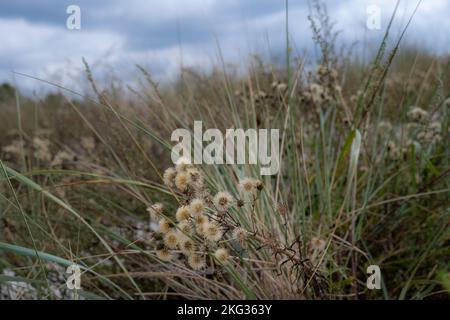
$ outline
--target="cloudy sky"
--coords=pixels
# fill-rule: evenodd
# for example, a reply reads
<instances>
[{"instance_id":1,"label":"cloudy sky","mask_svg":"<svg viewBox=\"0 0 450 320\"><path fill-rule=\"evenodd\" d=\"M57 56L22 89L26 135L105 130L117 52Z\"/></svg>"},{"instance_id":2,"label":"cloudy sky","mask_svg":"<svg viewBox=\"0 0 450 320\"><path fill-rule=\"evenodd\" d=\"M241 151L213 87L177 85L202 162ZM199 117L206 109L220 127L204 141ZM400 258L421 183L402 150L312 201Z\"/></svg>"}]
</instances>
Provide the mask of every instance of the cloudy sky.
<instances>
[{"instance_id":1,"label":"cloudy sky","mask_svg":"<svg viewBox=\"0 0 450 320\"><path fill-rule=\"evenodd\" d=\"M130 79L132 67L137 63L147 66L159 79L170 79L175 77L181 63L185 66L199 66L206 69L218 62L218 47L226 62L241 63L253 53L275 56L283 51L285 15L283 0L104 0L97 1L80 0L17 0L0 2L0 82L13 81L26 89L39 88L46 85L16 75L14 80L11 70L46 79L73 87L82 70L81 57L85 57L95 71L113 70L124 79ZM348 44L355 43L376 42L384 30L370 30L366 26L367 15L366 10L368 5L376 5L380 8L382 29L385 27L397 0L325 0L330 16L336 23L336 29L341 30L340 41ZM420 45L440 53L450 53L450 0L423 0L408 32L408 42ZM309 12L308 0L290 0L290 27L292 39L298 52L306 51L313 53L307 16ZM418 0L401 0L396 22L397 31L406 23ZM72 4L78 5L81 10L81 30L69 30L66 26L67 17L66 8Z\"/></svg>"}]
</instances>

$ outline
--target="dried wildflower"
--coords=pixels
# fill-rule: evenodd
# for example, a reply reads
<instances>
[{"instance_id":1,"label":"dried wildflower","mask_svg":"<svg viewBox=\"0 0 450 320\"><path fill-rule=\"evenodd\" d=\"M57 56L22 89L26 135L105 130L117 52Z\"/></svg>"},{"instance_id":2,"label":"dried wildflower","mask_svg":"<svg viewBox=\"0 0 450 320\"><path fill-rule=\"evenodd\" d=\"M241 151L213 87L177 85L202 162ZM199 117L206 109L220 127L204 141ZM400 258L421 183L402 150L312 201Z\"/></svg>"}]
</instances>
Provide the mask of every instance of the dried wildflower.
<instances>
[{"instance_id":1,"label":"dried wildflower","mask_svg":"<svg viewBox=\"0 0 450 320\"><path fill-rule=\"evenodd\" d=\"M189 214L189 207L187 206L182 206L178 208L176 212L176 217L177 221L181 222L182 221L189 219L190 215Z\"/></svg>"},{"instance_id":2,"label":"dried wildflower","mask_svg":"<svg viewBox=\"0 0 450 320\"><path fill-rule=\"evenodd\" d=\"M35 149L34 156L38 159L44 161L49 161L51 160L51 156L49 148L50 144L49 140L42 139L38 137L33 138L33 142Z\"/></svg>"},{"instance_id":3,"label":"dried wildflower","mask_svg":"<svg viewBox=\"0 0 450 320\"><path fill-rule=\"evenodd\" d=\"M204 225L204 234L205 238L211 241L215 242L219 241L222 237L223 235L223 231L221 227L215 222L209 222Z\"/></svg>"},{"instance_id":4,"label":"dried wildflower","mask_svg":"<svg viewBox=\"0 0 450 320\"><path fill-rule=\"evenodd\" d=\"M188 258L188 263L191 268L195 270L199 270L205 267L206 263L204 258L198 254L190 254Z\"/></svg>"},{"instance_id":5,"label":"dried wildflower","mask_svg":"<svg viewBox=\"0 0 450 320\"><path fill-rule=\"evenodd\" d=\"M189 209L192 216L195 217L203 214L205 210L205 201L199 198L195 198L197 199L193 199L190 204Z\"/></svg>"},{"instance_id":6,"label":"dried wildflower","mask_svg":"<svg viewBox=\"0 0 450 320\"><path fill-rule=\"evenodd\" d=\"M225 211L231 206L233 202L233 198L230 193L229 193L225 191L221 191L216 194L213 200L215 206L217 210L221 211Z\"/></svg>"},{"instance_id":7,"label":"dried wildflower","mask_svg":"<svg viewBox=\"0 0 450 320\"><path fill-rule=\"evenodd\" d=\"M182 233L186 234L190 234L192 231L192 224L191 222L187 220L182 220L184 221L179 222L177 226L177 227Z\"/></svg>"},{"instance_id":8,"label":"dried wildflower","mask_svg":"<svg viewBox=\"0 0 450 320\"><path fill-rule=\"evenodd\" d=\"M161 260L166 262L171 261L174 257L174 256L171 251L167 248L163 248L156 251L156 253L157 257Z\"/></svg>"},{"instance_id":9,"label":"dried wildflower","mask_svg":"<svg viewBox=\"0 0 450 320\"><path fill-rule=\"evenodd\" d=\"M243 243L248 239L248 235L249 235L248 231L241 227L238 227L233 230L232 237L241 243Z\"/></svg>"},{"instance_id":10,"label":"dried wildflower","mask_svg":"<svg viewBox=\"0 0 450 320\"><path fill-rule=\"evenodd\" d=\"M179 244L179 249L180 247L181 252L188 256L192 255L195 252L196 248L194 241L188 238L184 238L186 239L182 239Z\"/></svg>"},{"instance_id":11,"label":"dried wildflower","mask_svg":"<svg viewBox=\"0 0 450 320\"><path fill-rule=\"evenodd\" d=\"M262 181L260 180L256 180L255 183L256 189L260 191L264 188L264 185Z\"/></svg>"},{"instance_id":12,"label":"dried wildflower","mask_svg":"<svg viewBox=\"0 0 450 320\"><path fill-rule=\"evenodd\" d=\"M53 166L58 166L62 165L65 161L73 161L75 157L74 154L61 150L63 151L59 151L55 156L50 165Z\"/></svg>"},{"instance_id":13,"label":"dried wildflower","mask_svg":"<svg viewBox=\"0 0 450 320\"><path fill-rule=\"evenodd\" d=\"M198 225L204 224L208 222L209 222L209 221L206 215L202 214L195 216L194 219L195 223Z\"/></svg>"},{"instance_id":14,"label":"dried wildflower","mask_svg":"<svg viewBox=\"0 0 450 320\"><path fill-rule=\"evenodd\" d=\"M314 251L318 251L320 252L324 250L326 245L326 241L318 237L312 237L311 241L310 242L311 249Z\"/></svg>"},{"instance_id":15,"label":"dried wildflower","mask_svg":"<svg viewBox=\"0 0 450 320\"><path fill-rule=\"evenodd\" d=\"M392 126L390 122L388 121L380 121L378 125L379 132L382 134L389 134L391 132L392 128Z\"/></svg>"},{"instance_id":16,"label":"dried wildflower","mask_svg":"<svg viewBox=\"0 0 450 320\"><path fill-rule=\"evenodd\" d=\"M8 153L16 155L20 155L24 147L24 142L20 140L15 140L9 145L3 147L2 150L6 153Z\"/></svg>"},{"instance_id":17,"label":"dried wildflower","mask_svg":"<svg viewBox=\"0 0 450 320\"><path fill-rule=\"evenodd\" d=\"M189 168L185 171L188 173L190 180L190 182L195 189L199 189L203 188L203 179L201 173L198 169L191 167L193 168Z\"/></svg>"},{"instance_id":18,"label":"dried wildflower","mask_svg":"<svg viewBox=\"0 0 450 320\"><path fill-rule=\"evenodd\" d=\"M427 121L429 117L429 116L428 112L419 107L415 106L414 106L412 107L411 108L409 112L408 110L407 117L411 120L416 122L420 122L422 123Z\"/></svg>"},{"instance_id":19,"label":"dried wildflower","mask_svg":"<svg viewBox=\"0 0 450 320\"><path fill-rule=\"evenodd\" d=\"M239 192L245 194L250 194L256 191L256 183L255 179L251 178L245 178L239 181L238 188Z\"/></svg>"},{"instance_id":20,"label":"dried wildflower","mask_svg":"<svg viewBox=\"0 0 450 320\"><path fill-rule=\"evenodd\" d=\"M167 187L173 187L176 175L177 174L175 168L171 167L168 167L170 168L166 169L163 175L163 179L164 183Z\"/></svg>"},{"instance_id":21,"label":"dried wildflower","mask_svg":"<svg viewBox=\"0 0 450 320\"><path fill-rule=\"evenodd\" d=\"M227 250L223 248L219 248L215 251L214 255L217 260L220 264L224 264L229 261L230 256Z\"/></svg>"},{"instance_id":22,"label":"dried wildflower","mask_svg":"<svg viewBox=\"0 0 450 320\"><path fill-rule=\"evenodd\" d=\"M395 160L400 158L400 150L393 141L389 141L386 148L388 157L391 159Z\"/></svg>"},{"instance_id":23,"label":"dried wildflower","mask_svg":"<svg viewBox=\"0 0 450 320\"><path fill-rule=\"evenodd\" d=\"M170 231L171 227L170 223L167 219L163 218L160 220L159 221L159 232L160 232L164 234L168 233Z\"/></svg>"},{"instance_id":24,"label":"dried wildflower","mask_svg":"<svg viewBox=\"0 0 450 320\"><path fill-rule=\"evenodd\" d=\"M173 230L172 230L168 232L167 233L164 237L164 242L167 247L171 249L175 249L178 244L179 240L179 236L177 232Z\"/></svg>"},{"instance_id":25,"label":"dried wildflower","mask_svg":"<svg viewBox=\"0 0 450 320\"><path fill-rule=\"evenodd\" d=\"M184 157L182 157L178 159L176 163L176 169L178 173L184 172L185 171L189 168L191 168L191 162L188 158Z\"/></svg>"},{"instance_id":26,"label":"dried wildflower","mask_svg":"<svg viewBox=\"0 0 450 320\"><path fill-rule=\"evenodd\" d=\"M433 142L435 136L433 132L427 131L425 130L418 133L417 136L418 141L419 141L424 144Z\"/></svg>"},{"instance_id":27,"label":"dried wildflower","mask_svg":"<svg viewBox=\"0 0 450 320\"><path fill-rule=\"evenodd\" d=\"M271 85L272 89L278 91L279 93L283 93L287 88L288 87L286 83L282 83L281 81L273 81Z\"/></svg>"},{"instance_id":28,"label":"dried wildflower","mask_svg":"<svg viewBox=\"0 0 450 320\"><path fill-rule=\"evenodd\" d=\"M163 211L163 205L160 203L155 203L146 209L152 219L155 220L159 219Z\"/></svg>"},{"instance_id":29,"label":"dried wildflower","mask_svg":"<svg viewBox=\"0 0 450 320\"><path fill-rule=\"evenodd\" d=\"M437 121L433 121L435 122L430 123L429 128L429 130L436 134L440 133L441 131L441 123Z\"/></svg>"},{"instance_id":30,"label":"dried wildflower","mask_svg":"<svg viewBox=\"0 0 450 320\"><path fill-rule=\"evenodd\" d=\"M185 191L187 188L190 182L190 177L188 173L184 172L180 172L176 175L175 180L175 186L181 191Z\"/></svg>"},{"instance_id":31,"label":"dried wildflower","mask_svg":"<svg viewBox=\"0 0 450 320\"><path fill-rule=\"evenodd\" d=\"M202 235L204 235L204 229L207 223L208 225L209 221L207 217L205 215L201 214L202 215L199 215L194 218L195 222L196 226L195 224L197 234Z\"/></svg>"}]
</instances>

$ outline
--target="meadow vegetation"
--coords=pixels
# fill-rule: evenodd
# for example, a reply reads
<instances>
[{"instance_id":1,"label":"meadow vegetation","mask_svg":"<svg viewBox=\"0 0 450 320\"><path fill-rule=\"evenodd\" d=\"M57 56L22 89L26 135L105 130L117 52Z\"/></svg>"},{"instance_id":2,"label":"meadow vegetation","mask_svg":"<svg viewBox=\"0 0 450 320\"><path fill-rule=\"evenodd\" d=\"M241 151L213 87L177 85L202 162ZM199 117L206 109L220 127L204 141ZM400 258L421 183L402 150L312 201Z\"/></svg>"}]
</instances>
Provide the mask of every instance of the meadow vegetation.
<instances>
[{"instance_id":1,"label":"meadow vegetation","mask_svg":"<svg viewBox=\"0 0 450 320\"><path fill-rule=\"evenodd\" d=\"M85 61L86 79L92 90L82 94L51 85L55 90L44 97L29 97L5 84L0 89L0 299L73 299L65 284L67 266L75 262L82 267L82 288L75 297L90 299L447 299L450 291L449 260L450 252L449 163L450 59L396 43L389 31L370 63L364 63L355 55L338 50L329 19L318 6L311 20L319 55L294 57L288 41L285 63L277 64L254 56L243 74L224 64L208 73L192 69L182 69L178 81L168 84L157 84L149 71L137 65L138 86L121 86L95 81L96 75ZM170 159L170 134L177 128L191 129L195 120L210 128L280 128L280 171L274 176L260 176L259 165L192 165L181 161L174 165ZM368 265L379 265L382 273L382 290L369 290L366 286Z\"/></svg>"}]
</instances>

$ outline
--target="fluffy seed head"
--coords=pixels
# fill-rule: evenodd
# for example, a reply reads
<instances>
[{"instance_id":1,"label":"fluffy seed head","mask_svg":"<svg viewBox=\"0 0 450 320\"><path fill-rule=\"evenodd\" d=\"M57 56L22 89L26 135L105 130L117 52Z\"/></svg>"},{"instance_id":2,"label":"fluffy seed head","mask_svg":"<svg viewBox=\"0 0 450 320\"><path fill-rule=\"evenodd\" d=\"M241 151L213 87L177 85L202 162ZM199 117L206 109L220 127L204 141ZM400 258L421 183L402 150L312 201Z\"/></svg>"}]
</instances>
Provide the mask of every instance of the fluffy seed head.
<instances>
[{"instance_id":1,"label":"fluffy seed head","mask_svg":"<svg viewBox=\"0 0 450 320\"><path fill-rule=\"evenodd\" d=\"M189 256L194 253L196 249L195 244L191 239L187 238L185 239L183 239L179 244L180 249L185 255Z\"/></svg>"},{"instance_id":2,"label":"fluffy seed head","mask_svg":"<svg viewBox=\"0 0 450 320\"><path fill-rule=\"evenodd\" d=\"M168 261L172 260L174 256L170 250L166 248L163 248L156 251L157 256L160 260L168 262Z\"/></svg>"},{"instance_id":3,"label":"fluffy seed head","mask_svg":"<svg viewBox=\"0 0 450 320\"><path fill-rule=\"evenodd\" d=\"M413 121L420 122L425 122L428 120L429 116L428 112L419 107L415 106L413 106L407 114L408 118Z\"/></svg>"},{"instance_id":4,"label":"fluffy seed head","mask_svg":"<svg viewBox=\"0 0 450 320\"><path fill-rule=\"evenodd\" d=\"M434 122L432 122L429 126L429 128L432 132L437 134L441 132L441 123L436 121Z\"/></svg>"},{"instance_id":5,"label":"fluffy seed head","mask_svg":"<svg viewBox=\"0 0 450 320\"><path fill-rule=\"evenodd\" d=\"M234 229L232 234L233 238L237 240L241 243L245 242L247 239L249 234L248 231L241 227L238 227Z\"/></svg>"},{"instance_id":6,"label":"fluffy seed head","mask_svg":"<svg viewBox=\"0 0 450 320\"><path fill-rule=\"evenodd\" d=\"M200 215L199 215L194 218L195 220L195 225L197 234L202 236L204 235L205 227L209 221L208 220L207 216L206 216L202 214Z\"/></svg>"},{"instance_id":7,"label":"fluffy seed head","mask_svg":"<svg viewBox=\"0 0 450 320\"><path fill-rule=\"evenodd\" d=\"M189 159L185 157L180 157L176 163L176 169L178 173L183 172L187 170L187 169L191 167L191 163L190 159Z\"/></svg>"},{"instance_id":8,"label":"fluffy seed head","mask_svg":"<svg viewBox=\"0 0 450 320\"><path fill-rule=\"evenodd\" d=\"M175 186L181 191L185 191L187 188L190 182L190 177L188 173L184 172L180 172L176 175L175 180Z\"/></svg>"},{"instance_id":9,"label":"fluffy seed head","mask_svg":"<svg viewBox=\"0 0 450 320\"><path fill-rule=\"evenodd\" d=\"M322 239L318 237L312 237L310 243L312 249L316 251L323 251L325 248L326 244L325 240Z\"/></svg>"},{"instance_id":10,"label":"fluffy seed head","mask_svg":"<svg viewBox=\"0 0 450 320\"><path fill-rule=\"evenodd\" d=\"M221 211L225 211L231 206L233 202L233 198L230 193L229 193L225 191L221 191L216 194L213 200L215 206L217 210Z\"/></svg>"},{"instance_id":11,"label":"fluffy seed head","mask_svg":"<svg viewBox=\"0 0 450 320\"><path fill-rule=\"evenodd\" d=\"M199 270L205 267L205 259L201 256L197 254L190 254L188 258L188 263L192 269L197 270Z\"/></svg>"},{"instance_id":12,"label":"fluffy seed head","mask_svg":"<svg viewBox=\"0 0 450 320\"><path fill-rule=\"evenodd\" d=\"M159 232L165 234L170 231L171 228L170 223L167 219L163 218L159 220Z\"/></svg>"},{"instance_id":13,"label":"fluffy seed head","mask_svg":"<svg viewBox=\"0 0 450 320\"><path fill-rule=\"evenodd\" d=\"M215 251L214 255L216 259L217 259L220 264L224 264L227 262L228 262L230 256L227 250L223 248L219 248Z\"/></svg>"},{"instance_id":14,"label":"fluffy seed head","mask_svg":"<svg viewBox=\"0 0 450 320\"><path fill-rule=\"evenodd\" d=\"M380 121L378 125L378 128L381 134L389 134L391 132L392 128L392 126L390 122L388 121Z\"/></svg>"},{"instance_id":15,"label":"fluffy seed head","mask_svg":"<svg viewBox=\"0 0 450 320\"><path fill-rule=\"evenodd\" d=\"M253 193L256 189L256 184L254 179L250 178L244 178L239 182L238 187L239 192L246 194L248 194Z\"/></svg>"},{"instance_id":16,"label":"fluffy seed head","mask_svg":"<svg viewBox=\"0 0 450 320\"><path fill-rule=\"evenodd\" d=\"M185 234L190 234L192 231L192 224L191 222L187 220L182 220L184 221L179 222L177 226L180 231L181 232Z\"/></svg>"},{"instance_id":17,"label":"fluffy seed head","mask_svg":"<svg viewBox=\"0 0 450 320\"><path fill-rule=\"evenodd\" d=\"M171 230L165 235L164 240L165 245L169 248L172 249L176 248L177 245L179 241L179 236L177 232L173 230Z\"/></svg>"},{"instance_id":18,"label":"fluffy seed head","mask_svg":"<svg viewBox=\"0 0 450 320\"><path fill-rule=\"evenodd\" d=\"M176 176L176 172L175 168L171 167L167 168L169 169L166 169L163 175L163 179L164 183L167 187L173 187L175 178Z\"/></svg>"},{"instance_id":19,"label":"fluffy seed head","mask_svg":"<svg viewBox=\"0 0 450 320\"><path fill-rule=\"evenodd\" d=\"M205 224L204 229L204 236L209 240L215 242L219 241L222 238L223 232L222 228L216 223L214 222L209 222Z\"/></svg>"},{"instance_id":20,"label":"fluffy seed head","mask_svg":"<svg viewBox=\"0 0 450 320\"><path fill-rule=\"evenodd\" d=\"M181 222L182 221L189 219L190 215L189 214L189 207L187 206L182 206L177 209L176 216L177 221Z\"/></svg>"},{"instance_id":21,"label":"fluffy seed head","mask_svg":"<svg viewBox=\"0 0 450 320\"><path fill-rule=\"evenodd\" d=\"M205 204L203 200L198 198L197 198L193 200L192 200L189 207L191 215L194 217L201 215L204 212L205 208Z\"/></svg>"}]
</instances>

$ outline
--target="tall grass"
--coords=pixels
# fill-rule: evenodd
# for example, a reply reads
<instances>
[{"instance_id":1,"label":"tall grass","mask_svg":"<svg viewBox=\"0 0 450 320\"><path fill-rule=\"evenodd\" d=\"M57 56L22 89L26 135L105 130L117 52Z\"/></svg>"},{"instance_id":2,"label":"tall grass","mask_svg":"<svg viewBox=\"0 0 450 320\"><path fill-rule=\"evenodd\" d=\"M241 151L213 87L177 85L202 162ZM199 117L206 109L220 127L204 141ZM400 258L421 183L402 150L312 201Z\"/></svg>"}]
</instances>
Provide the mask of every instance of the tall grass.
<instances>
[{"instance_id":1,"label":"tall grass","mask_svg":"<svg viewBox=\"0 0 450 320\"><path fill-rule=\"evenodd\" d=\"M0 276L1 293L9 292L12 283L25 282L28 286L19 290L18 298L70 298L64 283L49 279L47 273L59 265L66 267L74 262L83 268L81 297L113 299L158 299L179 298L202 299L419 299L448 297L449 237L449 108L450 104L449 59L400 47L400 39L389 49L389 27L371 66L360 64L336 53L332 25L323 7L317 2L310 20L320 54L311 74L304 69L312 64L307 57L292 58L288 25L289 9L286 0L286 64L280 67L257 60L251 64L246 76L237 76L225 67L208 75L183 69L179 84L159 86L148 71L138 65L143 88L128 88L134 97L126 99L113 89L102 89L85 61L87 80L92 86L93 97L59 87L60 93L38 100L19 96L3 102L0 201L2 228L0 235L0 267L16 274ZM281 170L274 176L259 176L259 165L205 165L189 167L189 172L201 178L205 186L188 185L185 189L164 180L164 171L173 165L170 160L170 133L177 128L192 129L194 120L202 120L206 128L276 128L281 130ZM209 241L203 232L182 232L175 213L180 206L190 206L196 197L204 200L207 219L218 223L224 234L219 240ZM167 237L157 224L159 219L166 219L178 236L193 242L204 267L196 268L192 258L178 247L168 248ZM368 265L379 265L382 272L382 290L369 290L366 286ZM219 211L212 198L220 191L228 191L234 199L233 206ZM255 185L247 196L239 189L248 176ZM163 212L147 214L156 203L162 203ZM243 240L234 235L238 226L243 230ZM185 168L174 171L180 176Z\"/></svg>"}]
</instances>

